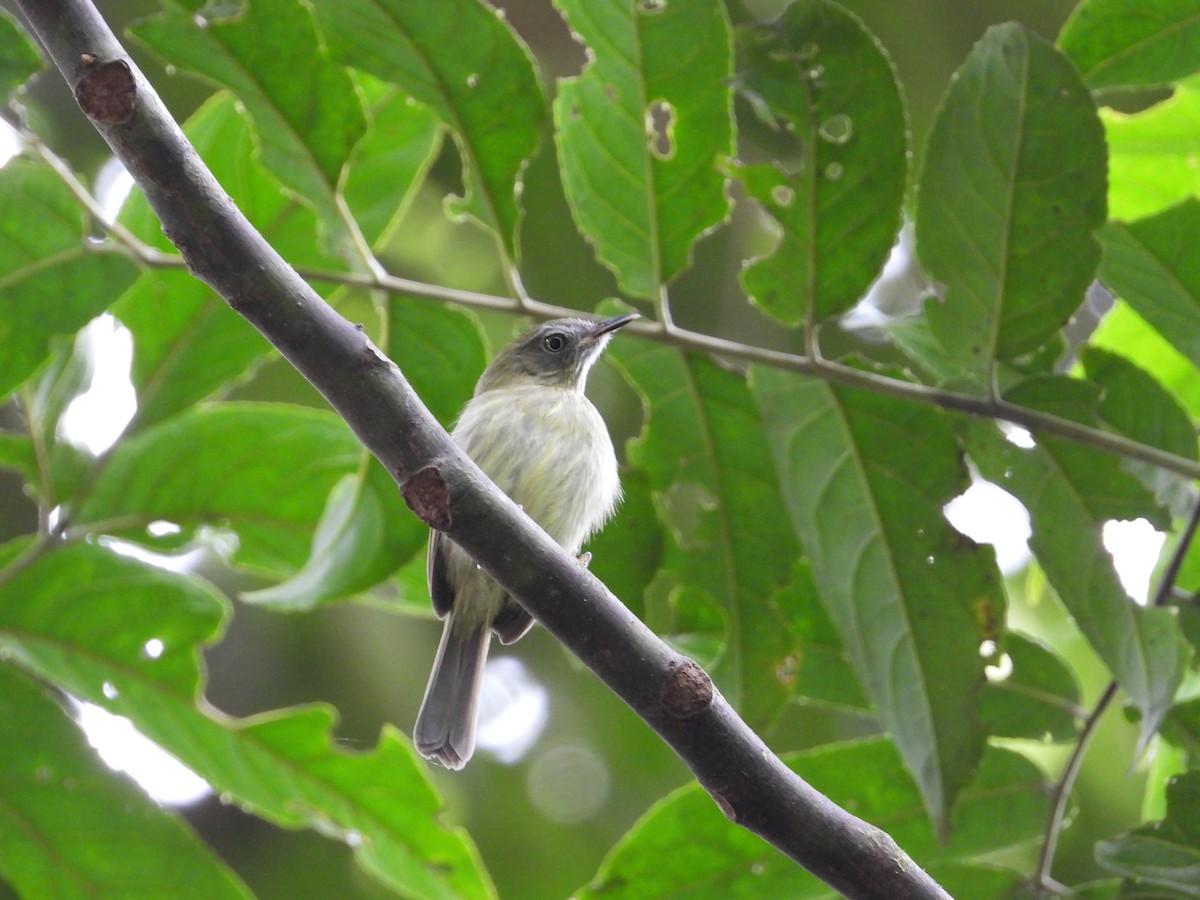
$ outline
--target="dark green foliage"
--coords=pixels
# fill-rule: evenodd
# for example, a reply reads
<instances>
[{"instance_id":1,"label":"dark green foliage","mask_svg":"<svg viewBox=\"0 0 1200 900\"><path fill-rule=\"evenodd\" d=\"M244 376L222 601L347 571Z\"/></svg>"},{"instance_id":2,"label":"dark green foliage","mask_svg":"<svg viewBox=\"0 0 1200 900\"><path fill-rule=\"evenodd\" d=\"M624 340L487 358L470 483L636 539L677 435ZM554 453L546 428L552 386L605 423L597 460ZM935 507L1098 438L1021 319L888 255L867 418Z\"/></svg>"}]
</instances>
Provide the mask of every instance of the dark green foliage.
<instances>
[{"instance_id":1,"label":"dark green foliage","mask_svg":"<svg viewBox=\"0 0 1200 900\"><path fill-rule=\"evenodd\" d=\"M831 0L798 0L760 21L739 3L707 0L560 0L515 23L480 0L253 0L244 4L165 0L127 30L132 45L179 73L185 132L228 193L272 245L393 359L441 424L451 426L495 345L512 335L523 276L594 251L568 287L599 309L616 289L659 327L652 340L622 331L590 383L622 456L625 505L592 546L592 569L644 622L710 669L719 689L804 779L891 835L956 896L1001 896L1025 888L1050 814L1042 765L1053 776L1104 682L1114 679L1141 735L1098 733L1095 754L1122 774L1145 761L1150 778L1104 781L1106 817L1082 802L1078 820L1087 859L1062 880L1122 876L1121 896L1197 891L1195 651L1199 552L1193 548L1163 607L1135 603L1112 561L1109 522L1139 520L1174 533L1195 500L1200 374L1200 89L1200 1L1081 0L1055 43L1014 22L975 35L927 128L910 135L904 70L856 13ZM79 196L97 184L56 131L80 115L48 104L34 84L3 115L45 135L0 172L0 497L8 543L0 545L0 877L25 896L247 896L260 873L226 846L227 865L185 825L100 766L69 719L69 695L120 715L208 781L223 799L282 829L311 829L373 877L350 876L292 849L278 853L295 881L328 867L347 896L489 897L497 894L616 897L828 897L828 889L720 813L709 797L685 775L653 736L537 635L512 651L553 684L548 735L520 769L481 758L455 782L432 777L403 734L427 666L423 548L428 531L406 508L390 475L221 297L190 275L136 189L111 227ZM76 446L68 412L101 368L78 331L106 311L130 334L137 411L114 445L97 456ZM1032 575L1004 580L992 551L954 529L943 510L979 477L1004 487L1029 511ZM912 224L928 291L871 331L837 326L873 285L904 223ZM584 742L601 768L568 768L551 801L603 784L604 824L552 824L533 812L543 765ZM41 65L30 39L0 14L0 92L5 102ZM1095 279L1119 298L1096 330L1087 324L1084 294ZM1171 90L1123 114L1102 104L1150 86ZM51 147L85 170L77 182L54 167ZM285 633L315 642L287 656L273 644ZM426 283L373 280L382 270ZM584 846L579 857L538 848Z\"/></svg>"}]
</instances>

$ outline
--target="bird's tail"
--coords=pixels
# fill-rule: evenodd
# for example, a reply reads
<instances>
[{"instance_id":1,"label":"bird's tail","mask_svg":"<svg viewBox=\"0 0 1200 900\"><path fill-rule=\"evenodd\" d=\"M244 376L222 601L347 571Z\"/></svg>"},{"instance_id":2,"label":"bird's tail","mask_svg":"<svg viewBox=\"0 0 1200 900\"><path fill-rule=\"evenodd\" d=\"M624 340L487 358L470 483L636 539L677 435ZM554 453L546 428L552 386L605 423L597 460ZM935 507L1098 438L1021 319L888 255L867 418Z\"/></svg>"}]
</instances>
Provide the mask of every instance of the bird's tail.
<instances>
[{"instance_id":1,"label":"bird's tail","mask_svg":"<svg viewBox=\"0 0 1200 900\"><path fill-rule=\"evenodd\" d=\"M474 749L479 688L490 641L490 630L486 622L466 621L452 610L446 617L443 632L423 701L415 723L413 737L416 748L426 758L437 761L451 770L461 769L471 757Z\"/></svg>"}]
</instances>

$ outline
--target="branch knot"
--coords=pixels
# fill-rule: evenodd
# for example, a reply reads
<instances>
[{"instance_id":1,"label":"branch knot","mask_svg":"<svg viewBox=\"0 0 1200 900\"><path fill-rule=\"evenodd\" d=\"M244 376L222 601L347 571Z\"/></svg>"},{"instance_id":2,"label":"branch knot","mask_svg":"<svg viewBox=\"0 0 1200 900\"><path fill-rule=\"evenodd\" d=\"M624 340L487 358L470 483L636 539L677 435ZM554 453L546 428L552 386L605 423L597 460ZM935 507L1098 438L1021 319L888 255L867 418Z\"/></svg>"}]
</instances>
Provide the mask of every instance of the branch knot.
<instances>
[{"instance_id":1,"label":"branch knot","mask_svg":"<svg viewBox=\"0 0 1200 900\"><path fill-rule=\"evenodd\" d=\"M133 117L137 95L137 84L129 65L124 59L117 59L99 64L93 54L82 54L81 63L85 70L74 89L75 98L83 112L91 119L107 123L123 125L129 122Z\"/></svg>"},{"instance_id":2,"label":"branch knot","mask_svg":"<svg viewBox=\"0 0 1200 900\"><path fill-rule=\"evenodd\" d=\"M712 703L714 691L711 679L701 666L689 659L685 659L681 662L672 661L669 665L669 674L661 694L660 701L664 709L672 716L678 718L688 718L708 708Z\"/></svg>"},{"instance_id":3,"label":"branch knot","mask_svg":"<svg viewBox=\"0 0 1200 900\"><path fill-rule=\"evenodd\" d=\"M439 531L446 531L452 525L449 492L437 466L428 466L407 479L401 487L401 492L407 505L424 523Z\"/></svg>"}]
</instances>

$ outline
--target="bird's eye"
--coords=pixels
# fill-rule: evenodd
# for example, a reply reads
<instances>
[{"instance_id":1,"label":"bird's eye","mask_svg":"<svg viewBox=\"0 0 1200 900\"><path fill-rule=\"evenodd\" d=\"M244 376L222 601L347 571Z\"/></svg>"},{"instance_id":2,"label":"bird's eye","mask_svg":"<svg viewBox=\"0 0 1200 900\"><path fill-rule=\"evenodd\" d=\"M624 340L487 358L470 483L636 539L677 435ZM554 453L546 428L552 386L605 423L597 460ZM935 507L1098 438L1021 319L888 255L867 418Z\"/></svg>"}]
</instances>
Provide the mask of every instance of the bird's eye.
<instances>
[{"instance_id":1,"label":"bird's eye","mask_svg":"<svg viewBox=\"0 0 1200 900\"><path fill-rule=\"evenodd\" d=\"M557 353L562 351L566 345L566 338L561 333L553 333L543 338L543 345L546 350L552 353Z\"/></svg>"}]
</instances>

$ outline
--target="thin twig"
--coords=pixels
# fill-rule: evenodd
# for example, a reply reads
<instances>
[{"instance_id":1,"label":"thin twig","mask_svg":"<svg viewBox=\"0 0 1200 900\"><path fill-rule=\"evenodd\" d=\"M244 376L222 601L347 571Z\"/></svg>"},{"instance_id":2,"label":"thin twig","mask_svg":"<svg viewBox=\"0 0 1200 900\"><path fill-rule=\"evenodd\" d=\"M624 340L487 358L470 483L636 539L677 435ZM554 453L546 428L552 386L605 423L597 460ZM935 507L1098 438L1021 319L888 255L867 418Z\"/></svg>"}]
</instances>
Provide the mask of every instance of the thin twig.
<instances>
[{"instance_id":1,"label":"thin twig","mask_svg":"<svg viewBox=\"0 0 1200 900\"><path fill-rule=\"evenodd\" d=\"M1061 831L1070 794L1080 769L1088 745L1100 718L1111 704L1119 687L1114 679L1107 686L1086 720L1070 756L1054 789L1051 810L1034 876L1035 891L1053 893L1055 882L1050 878L1059 835ZM1153 599L1152 606L1162 606L1170 599L1174 585L1191 544L1200 526L1200 498L1193 505L1192 512L1163 573Z\"/></svg>"},{"instance_id":2,"label":"thin twig","mask_svg":"<svg viewBox=\"0 0 1200 900\"><path fill-rule=\"evenodd\" d=\"M1087 718L1052 794L1051 814L1048 820L1042 847L1034 874L1034 887L1037 896L1047 893L1053 893L1051 873L1058 839L1061 832L1071 791L1079 771L1088 746L1100 719L1111 703L1117 692L1117 683L1113 680L1108 685Z\"/></svg>"},{"instance_id":3,"label":"thin twig","mask_svg":"<svg viewBox=\"0 0 1200 900\"><path fill-rule=\"evenodd\" d=\"M847 897L945 898L949 896L883 832L833 804L782 763L738 715L699 666L662 642L594 577L491 483L442 429L399 372L359 329L336 313L278 255L226 195L89 0L18 0L19 6L73 92L107 66L127 71L132 77L99 103L92 92L81 106L144 191L163 228L186 256L189 268L256 328L320 391L395 478L408 504L427 524L445 533L598 675L675 750L729 818L766 839Z\"/></svg>"},{"instance_id":4,"label":"thin twig","mask_svg":"<svg viewBox=\"0 0 1200 900\"><path fill-rule=\"evenodd\" d=\"M1191 516L1162 575L1159 586L1155 593L1152 605L1157 607L1165 605L1171 597L1177 579L1187 553L1200 525L1200 498L1194 503Z\"/></svg>"},{"instance_id":5,"label":"thin twig","mask_svg":"<svg viewBox=\"0 0 1200 900\"><path fill-rule=\"evenodd\" d=\"M627 327L625 332L684 349L715 354L733 360L802 373L835 383L979 417L1010 422L1033 432L1048 434L1152 465L1192 479L1200 479L1200 463L1105 430L997 399L971 395L892 378L830 361L815 352L805 355L751 345L684 329L667 318L657 322L639 321ZM388 272L358 234L355 245L366 271L348 272L297 265L294 270L306 280L446 302L471 308L492 310L547 319L578 315L579 310L533 300L521 292L517 298L452 288L401 277ZM146 244L117 222L111 220L66 163L29 130L21 129L21 137L43 157L85 207L107 228L117 244L95 246L96 251L121 250L148 268L187 269L183 256L163 252ZM658 308L663 316L669 314L665 294Z\"/></svg>"}]
</instances>

